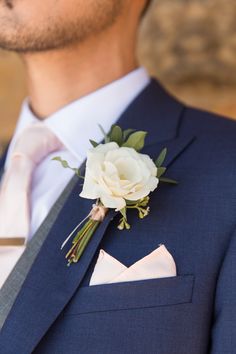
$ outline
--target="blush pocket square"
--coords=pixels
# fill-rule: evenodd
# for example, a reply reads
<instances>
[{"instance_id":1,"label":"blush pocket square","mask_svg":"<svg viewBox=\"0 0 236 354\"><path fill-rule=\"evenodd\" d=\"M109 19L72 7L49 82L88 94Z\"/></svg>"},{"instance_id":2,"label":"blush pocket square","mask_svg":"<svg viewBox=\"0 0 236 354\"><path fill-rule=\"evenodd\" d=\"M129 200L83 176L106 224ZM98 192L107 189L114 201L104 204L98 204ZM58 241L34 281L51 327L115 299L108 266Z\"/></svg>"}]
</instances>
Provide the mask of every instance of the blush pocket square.
<instances>
[{"instance_id":1,"label":"blush pocket square","mask_svg":"<svg viewBox=\"0 0 236 354\"><path fill-rule=\"evenodd\" d=\"M100 250L99 256L92 275L89 286L133 281L161 278L173 277L177 275L176 267L175 262L172 256L168 251L164 245L160 245L158 248L143 258L136 262L131 266L127 267L110 255L103 250Z\"/></svg>"}]
</instances>

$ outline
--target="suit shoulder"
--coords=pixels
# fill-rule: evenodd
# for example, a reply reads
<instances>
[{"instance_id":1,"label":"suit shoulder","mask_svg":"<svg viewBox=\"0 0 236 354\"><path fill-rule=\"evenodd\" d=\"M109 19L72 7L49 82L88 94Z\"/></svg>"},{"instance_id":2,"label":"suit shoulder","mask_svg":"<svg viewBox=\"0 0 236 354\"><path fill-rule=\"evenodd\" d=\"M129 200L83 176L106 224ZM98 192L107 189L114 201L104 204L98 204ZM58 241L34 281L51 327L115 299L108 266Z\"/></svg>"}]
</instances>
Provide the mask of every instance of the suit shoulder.
<instances>
[{"instance_id":1,"label":"suit shoulder","mask_svg":"<svg viewBox=\"0 0 236 354\"><path fill-rule=\"evenodd\" d=\"M198 109L186 106L184 106L182 118L181 130L185 131L188 135L190 131L194 135L205 137L209 142L224 141L228 144L232 147L236 147L236 120Z\"/></svg>"},{"instance_id":2,"label":"suit shoulder","mask_svg":"<svg viewBox=\"0 0 236 354\"><path fill-rule=\"evenodd\" d=\"M236 121L231 118L226 117L198 109L185 106L183 117L183 124L187 130L191 130L197 134L208 136L213 138L214 137L218 138L221 137L221 139L225 137L229 140L231 136L236 142Z\"/></svg>"},{"instance_id":3,"label":"suit shoulder","mask_svg":"<svg viewBox=\"0 0 236 354\"><path fill-rule=\"evenodd\" d=\"M190 134L196 137L194 148L196 160L201 160L203 155L206 158L205 163L211 166L212 171L217 174L221 173L228 176L232 175L235 179L236 169L236 121L228 118L194 108L185 107L183 111L181 130L186 136Z\"/></svg>"}]
</instances>

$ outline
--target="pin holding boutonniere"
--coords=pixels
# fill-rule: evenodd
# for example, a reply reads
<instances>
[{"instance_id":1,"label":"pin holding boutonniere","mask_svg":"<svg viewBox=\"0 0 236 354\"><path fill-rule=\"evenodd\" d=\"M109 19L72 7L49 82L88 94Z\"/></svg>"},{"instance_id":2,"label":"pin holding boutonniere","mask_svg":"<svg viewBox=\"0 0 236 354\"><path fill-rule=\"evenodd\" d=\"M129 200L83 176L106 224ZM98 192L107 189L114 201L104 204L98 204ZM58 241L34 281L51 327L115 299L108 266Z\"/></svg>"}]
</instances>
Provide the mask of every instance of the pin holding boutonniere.
<instances>
[{"instance_id":1,"label":"pin holding boutonniere","mask_svg":"<svg viewBox=\"0 0 236 354\"><path fill-rule=\"evenodd\" d=\"M84 178L81 175L78 169L72 168L75 173L80 177L85 179L80 197L97 201L92 207L90 213L80 222L63 243L62 249L76 232L76 235L72 242L72 246L66 256L69 264L78 262L91 238L99 225L104 219L109 209L113 209L122 216L117 227L121 230L130 229L131 225L128 222L127 214L129 209L136 209L141 220L148 215L150 211L149 205L150 195L158 186L160 182L176 184L178 182L163 177L167 169L163 166L167 153L167 149L163 149L155 162L146 154L139 152L144 148L147 132L143 131L135 131L131 129L123 131L119 126L115 125L107 136L104 132L105 138L105 143L101 144L91 141L92 148L88 151ZM66 168L71 168L66 161L57 156L54 160L58 161Z\"/></svg>"}]
</instances>

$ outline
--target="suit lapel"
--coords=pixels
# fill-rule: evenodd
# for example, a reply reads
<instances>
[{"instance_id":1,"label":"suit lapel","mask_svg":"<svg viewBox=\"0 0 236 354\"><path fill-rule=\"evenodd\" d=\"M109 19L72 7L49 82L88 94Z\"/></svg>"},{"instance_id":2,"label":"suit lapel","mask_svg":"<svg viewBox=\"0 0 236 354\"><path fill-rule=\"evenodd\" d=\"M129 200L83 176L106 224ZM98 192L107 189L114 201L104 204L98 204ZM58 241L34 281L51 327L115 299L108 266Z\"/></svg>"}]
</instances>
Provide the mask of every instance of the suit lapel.
<instances>
[{"instance_id":1,"label":"suit lapel","mask_svg":"<svg viewBox=\"0 0 236 354\"><path fill-rule=\"evenodd\" d=\"M163 148L167 148L167 155L164 164L165 167L170 167L170 165L174 163L177 158L194 142L196 138L195 136L190 134L191 135L181 135L176 138L176 139L168 141L159 142L156 144L145 147L146 148L142 151L145 153L149 155L155 160L155 159L159 154ZM155 155L153 155L153 151L155 151Z\"/></svg>"},{"instance_id":2,"label":"suit lapel","mask_svg":"<svg viewBox=\"0 0 236 354\"><path fill-rule=\"evenodd\" d=\"M98 228L79 263L68 268L64 256L66 251L60 251L60 247L65 238L75 225L87 215L91 208L92 201L78 198L81 188L81 181L78 181L67 200L40 251L28 275L0 334L0 347L7 348L7 353L31 353L77 290L96 252L108 226L116 213L109 212L103 223ZM177 136L183 109L182 105L172 99L160 88L158 84L153 81L132 104L119 120L118 124L123 128L147 129L149 135L145 152L148 153L149 148L158 154L165 145L169 150L167 164L168 166L194 141L192 136L185 137Z\"/></svg>"}]
</instances>

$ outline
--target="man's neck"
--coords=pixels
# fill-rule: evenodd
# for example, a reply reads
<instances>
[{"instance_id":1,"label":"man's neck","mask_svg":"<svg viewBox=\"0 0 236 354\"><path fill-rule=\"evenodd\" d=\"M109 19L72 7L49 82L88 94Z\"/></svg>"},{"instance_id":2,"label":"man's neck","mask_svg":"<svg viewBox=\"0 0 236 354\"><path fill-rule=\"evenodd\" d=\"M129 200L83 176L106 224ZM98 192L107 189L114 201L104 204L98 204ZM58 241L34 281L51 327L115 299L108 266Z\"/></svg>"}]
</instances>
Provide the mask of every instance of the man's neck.
<instances>
[{"instance_id":1,"label":"man's neck","mask_svg":"<svg viewBox=\"0 0 236 354\"><path fill-rule=\"evenodd\" d=\"M26 68L29 93L29 98L32 110L42 120L69 103L94 91L125 75L137 67L137 64L134 56L135 50L132 43L125 43L124 39L120 42L108 37L101 40L91 38L86 45L70 46L72 47L45 53L39 53L27 54L22 57Z\"/></svg>"}]
</instances>

